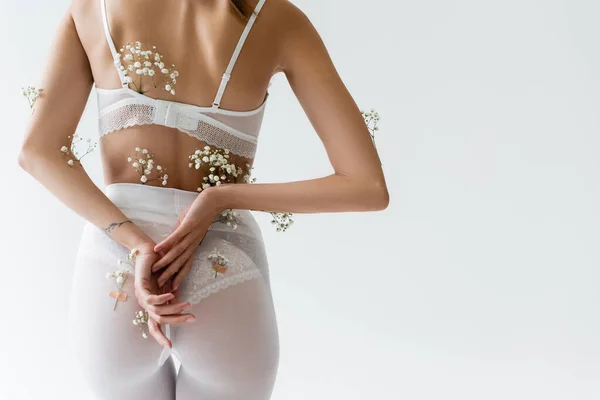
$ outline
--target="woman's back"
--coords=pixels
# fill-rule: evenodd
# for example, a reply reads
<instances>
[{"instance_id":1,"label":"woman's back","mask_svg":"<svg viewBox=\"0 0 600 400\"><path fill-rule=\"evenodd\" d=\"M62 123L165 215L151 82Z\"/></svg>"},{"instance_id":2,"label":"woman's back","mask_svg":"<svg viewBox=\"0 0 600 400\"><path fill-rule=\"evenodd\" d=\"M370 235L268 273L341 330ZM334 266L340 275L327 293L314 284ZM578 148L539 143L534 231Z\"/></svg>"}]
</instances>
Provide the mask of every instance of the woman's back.
<instances>
[{"instance_id":1,"label":"woman's back","mask_svg":"<svg viewBox=\"0 0 600 400\"><path fill-rule=\"evenodd\" d=\"M207 146L231 150L228 160L243 172L233 181L242 182L252 162L267 97L267 89L272 75L278 71L277 31L279 22L269 14L269 2L254 1L248 6L256 15L249 20L239 15L229 1L189 1L167 2L163 0L86 0L72 12L79 37L87 55L98 95L99 111L99 130L106 183L123 182L139 182L142 178L146 184L197 190L208 171L203 174L190 167L189 156ZM146 158L136 148L149 150L155 166L160 165L162 173L155 168L149 170L135 162ZM114 44L114 51L111 55L111 40ZM112 57L117 54L117 64ZM228 65L231 73L227 76Z\"/></svg>"}]
</instances>

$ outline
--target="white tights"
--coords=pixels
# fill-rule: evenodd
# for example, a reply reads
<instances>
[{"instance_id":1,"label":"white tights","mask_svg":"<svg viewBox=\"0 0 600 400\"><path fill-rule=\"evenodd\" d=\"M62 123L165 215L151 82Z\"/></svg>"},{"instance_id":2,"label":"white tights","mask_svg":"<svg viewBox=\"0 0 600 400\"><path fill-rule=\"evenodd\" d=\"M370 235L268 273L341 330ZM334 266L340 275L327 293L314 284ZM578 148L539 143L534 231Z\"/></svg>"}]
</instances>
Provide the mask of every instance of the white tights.
<instances>
[{"instance_id":1,"label":"white tights","mask_svg":"<svg viewBox=\"0 0 600 400\"><path fill-rule=\"evenodd\" d=\"M114 288L114 282L106 278L106 274L119 268L114 250L79 251L74 272L69 313L69 328L70 342L89 387L100 400L265 400L270 399L277 372L279 359L279 341L276 317L268 279L255 278L224 288L193 304L191 311L197 321L169 328L168 334L174 346L170 351L161 346L150 335L147 340L142 338L140 328L132 323L136 312L141 309L134 295L132 278L127 280L122 290L130 296L113 311L114 300L107 293ZM81 248L88 248L99 241L92 233L94 228L86 227ZM181 363L178 375L170 353L176 356Z\"/></svg>"},{"instance_id":2,"label":"white tights","mask_svg":"<svg viewBox=\"0 0 600 400\"><path fill-rule=\"evenodd\" d=\"M191 311L196 317L196 321L169 328L173 345L172 351L182 364L177 377L171 356L159 365L163 348L151 337L143 340L140 329L133 325L134 313L140 309L134 296L119 304L116 311L111 310L113 301L85 268L77 268L71 304L70 329L72 344L90 388L102 400L265 400L270 398L278 366L279 352L277 326L272 305L260 280L251 280L228 288L210 296L192 307Z\"/></svg>"}]
</instances>

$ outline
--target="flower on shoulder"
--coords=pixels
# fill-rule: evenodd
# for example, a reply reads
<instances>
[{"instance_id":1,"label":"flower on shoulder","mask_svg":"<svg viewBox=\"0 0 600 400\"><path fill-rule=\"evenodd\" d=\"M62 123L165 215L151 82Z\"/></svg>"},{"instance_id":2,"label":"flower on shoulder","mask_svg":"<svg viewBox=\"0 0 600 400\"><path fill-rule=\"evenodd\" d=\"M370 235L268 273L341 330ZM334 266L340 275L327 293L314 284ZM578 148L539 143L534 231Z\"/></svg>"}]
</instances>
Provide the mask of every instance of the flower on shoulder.
<instances>
[{"instance_id":1,"label":"flower on shoulder","mask_svg":"<svg viewBox=\"0 0 600 400\"><path fill-rule=\"evenodd\" d=\"M229 261L224 255L220 254L216 248L208 255L208 259L213 263L212 268L215 272L215 279L219 273L224 274L227 270L227 265Z\"/></svg>"},{"instance_id":2,"label":"flower on shoulder","mask_svg":"<svg viewBox=\"0 0 600 400\"><path fill-rule=\"evenodd\" d=\"M179 73L175 68L173 63L170 68L164 64L163 56L156 51L156 46L150 46L142 47L141 42L137 42L127 43L115 57L114 62L117 67L123 74L127 83L133 86L134 90L142 94L156 88L161 87L172 95L176 94L175 87ZM143 91L142 84L143 79L151 81L151 89Z\"/></svg>"},{"instance_id":3,"label":"flower on shoulder","mask_svg":"<svg viewBox=\"0 0 600 400\"><path fill-rule=\"evenodd\" d=\"M142 149L139 147L135 147L135 157L129 156L127 160L140 176L140 181L144 184L151 181L157 180L161 182L163 186L166 186L168 178L167 169L159 165L155 165L154 156L146 149Z\"/></svg>"},{"instance_id":4,"label":"flower on shoulder","mask_svg":"<svg viewBox=\"0 0 600 400\"><path fill-rule=\"evenodd\" d=\"M70 141L70 147L62 146L60 149L61 153L67 158L67 164L72 167L76 163L81 164L81 160L87 155L91 153L97 147L97 142L92 142L91 138L84 139L80 137L75 133L71 139L70 135L67 137ZM83 153L84 154L80 155L82 144L84 149Z\"/></svg>"}]
</instances>

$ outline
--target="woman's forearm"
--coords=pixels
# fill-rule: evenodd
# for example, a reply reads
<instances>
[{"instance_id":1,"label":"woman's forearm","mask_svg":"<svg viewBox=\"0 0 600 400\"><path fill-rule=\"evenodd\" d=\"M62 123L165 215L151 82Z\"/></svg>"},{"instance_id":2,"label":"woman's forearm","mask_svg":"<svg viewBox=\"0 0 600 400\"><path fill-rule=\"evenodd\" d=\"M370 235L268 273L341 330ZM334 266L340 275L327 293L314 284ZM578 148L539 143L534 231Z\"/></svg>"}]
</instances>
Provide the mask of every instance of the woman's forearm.
<instances>
[{"instance_id":1,"label":"woman's forearm","mask_svg":"<svg viewBox=\"0 0 600 400\"><path fill-rule=\"evenodd\" d=\"M373 181L358 181L336 174L325 177L308 180L285 183L245 184L224 184L220 186L206 189L212 191L217 198L219 203L226 209L245 209L258 211L300 213L347 212L375 211L385 209L389 202L389 195L385 183L377 180Z\"/></svg>"},{"instance_id":2,"label":"woman's forearm","mask_svg":"<svg viewBox=\"0 0 600 400\"><path fill-rule=\"evenodd\" d=\"M128 219L116 205L110 201L102 191L91 180L81 165L77 163L71 167L57 150L57 156L46 154L49 152L38 149L32 149L25 145L19 155L19 165L44 186L64 204L86 220L103 230L114 240L129 249L138 248L153 241L137 226L127 220Z\"/></svg>"}]
</instances>

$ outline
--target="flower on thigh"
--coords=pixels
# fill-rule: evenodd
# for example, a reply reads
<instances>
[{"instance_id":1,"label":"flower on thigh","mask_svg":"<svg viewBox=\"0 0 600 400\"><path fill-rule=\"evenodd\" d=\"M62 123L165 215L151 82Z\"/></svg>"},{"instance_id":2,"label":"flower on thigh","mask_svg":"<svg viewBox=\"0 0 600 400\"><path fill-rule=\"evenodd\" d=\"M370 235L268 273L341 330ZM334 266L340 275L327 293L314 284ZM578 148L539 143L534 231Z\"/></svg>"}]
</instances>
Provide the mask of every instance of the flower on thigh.
<instances>
[{"instance_id":1,"label":"flower on thigh","mask_svg":"<svg viewBox=\"0 0 600 400\"><path fill-rule=\"evenodd\" d=\"M148 336L147 330L148 328L148 312L144 310L139 310L141 311L136 312L135 317L136 317L133 321L133 325L139 326L142 332L142 337L147 340Z\"/></svg>"},{"instance_id":2,"label":"flower on thigh","mask_svg":"<svg viewBox=\"0 0 600 400\"><path fill-rule=\"evenodd\" d=\"M138 250L134 249L126 256L125 260L119 259L118 264L120 268L116 271L107 273L106 278L114 280L116 285L116 291L110 291L108 295L116 300L113 309L115 311L119 302L127 301L128 295L122 291L127 280L131 275L133 267Z\"/></svg>"},{"instance_id":3,"label":"flower on thigh","mask_svg":"<svg viewBox=\"0 0 600 400\"><path fill-rule=\"evenodd\" d=\"M224 274L227 270L227 265L229 261L224 255L220 254L216 248L208 255L208 259L213 262L212 268L215 272L215 279L219 273Z\"/></svg>"}]
</instances>

